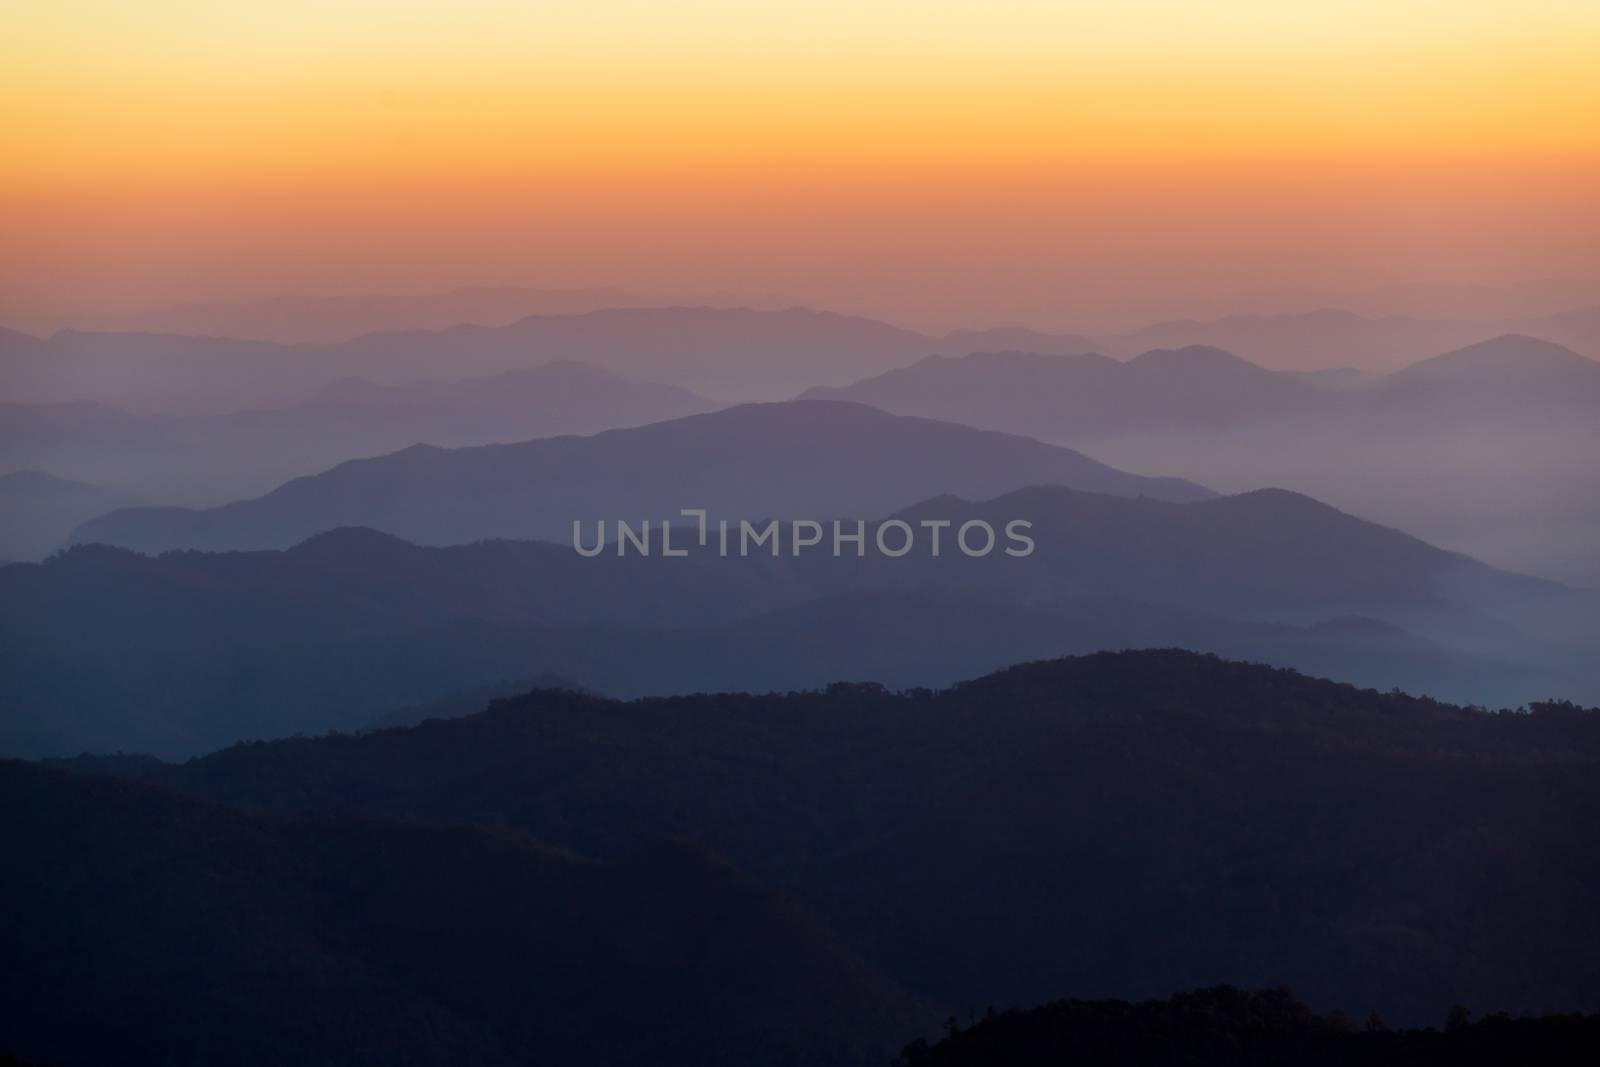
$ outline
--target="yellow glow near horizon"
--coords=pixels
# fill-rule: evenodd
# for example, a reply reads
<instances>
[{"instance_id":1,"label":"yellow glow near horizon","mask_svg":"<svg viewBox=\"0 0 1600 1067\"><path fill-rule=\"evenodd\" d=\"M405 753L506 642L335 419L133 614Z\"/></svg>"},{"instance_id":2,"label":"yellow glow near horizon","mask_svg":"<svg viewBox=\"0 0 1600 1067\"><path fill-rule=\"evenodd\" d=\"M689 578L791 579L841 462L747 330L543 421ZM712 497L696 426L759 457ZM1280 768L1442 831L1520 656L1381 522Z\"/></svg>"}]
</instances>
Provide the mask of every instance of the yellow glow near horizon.
<instances>
[{"instance_id":1,"label":"yellow glow near horizon","mask_svg":"<svg viewBox=\"0 0 1600 1067\"><path fill-rule=\"evenodd\" d=\"M756 285L859 296L867 279L892 279L911 309L1029 289L1040 304L1089 275L1071 264L1088 251L1099 274L1152 290L1198 277L1232 285L1276 284L1288 270L1323 281L1388 272L1416 277L1599 276L1596 191L1600 186L1600 4L1592 0L1352 0L1321 2L812 0L792 3L486 0L238 3L178 1L0 3L0 226L0 320L36 306L238 292L574 277L661 287Z\"/></svg>"}]
</instances>

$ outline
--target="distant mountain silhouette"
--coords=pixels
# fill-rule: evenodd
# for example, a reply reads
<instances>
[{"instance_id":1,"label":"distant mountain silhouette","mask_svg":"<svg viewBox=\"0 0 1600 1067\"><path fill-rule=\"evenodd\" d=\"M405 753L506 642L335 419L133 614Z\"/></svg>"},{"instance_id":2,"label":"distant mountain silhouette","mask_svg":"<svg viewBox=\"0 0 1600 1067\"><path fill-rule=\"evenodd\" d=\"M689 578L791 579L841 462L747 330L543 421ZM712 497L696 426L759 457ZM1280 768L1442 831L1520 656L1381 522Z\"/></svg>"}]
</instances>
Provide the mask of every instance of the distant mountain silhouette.
<instances>
[{"instance_id":1,"label":"distant mountain silhouette","mask_svg":"<svg viewBox=\"0 0 1600 1067\"><path fill-rule=\"evenodd\" d=\"M673 384L719 400L780 399L815 384L842 384L947 349L939 339L865 318L799 308L763 312L746 308L667 307L606 309L578 314L529 316L502 326L455 325L444 329L375 332L335 344L280 344L236 338L129 332L107 334L65 329L44 340L17 333L0 339L0 392L14 402L96 401L141 412L168 414L211 414L294 403L339 378L360 378L387 385L438 377L441 366L462 377L476 377L560 361L576 361L631 377Z\"/></svg>"},{"instance_id":2,"label":"distant mountain silhouette","mask_svg":"<svg viewBox=\"0 0 1600 1067\"><path fill-rule=\"evenodd\" d=\"M649 306L650 299L614 286L560 289L507 286L468 286L435 293L382 294L354 297L279 296L265 300L183 304L164 309L111 315L91 326L96 329L236 337L285 343L334 343L378 330L443 329L462 323L497 326L534 314L571 314L618 306Z\"/></svg>"},{"instance_id":3,"label":"distant mountain silhouette","mask_svg":"<svg viewBox=\"0 0 1600 1067\"><path fill-rule=\"evenodd\" d=\"M38 559L64 545L72 530L88 519L133 502L135 498L130 494L58 477L40 470L17 470L0 475L0 562Z\"/></svg>"},{"instance_id":4,"label":"distant mountain silhouette","mask_svg":"<svg viewBox=\"0 0 1600 1067\"><path fill-rule=\"evenodd\" d=\"M290 294L258 300L184 303L167 307L110 312L72 321L73 328L102 331L134 331L234 337L283 343L337 343L371 332L405 330L440 330L463 324L497 327L533 315L572 315L613 308L652 308L682 306L771 310L795 306L804 302L783 294L715 292L672 296L633 291L616 286L539 287L505 286L465 286L436 292L378 293L343 298Z\"/></svg>"},{"instance_id":5,"label":"distant mountain silhouette","mask_svg":"<svg viewBox=\"0 0 1600 1067\"><path fill-rule=\"evenodd\" d=\"M838 389L813 389L806 396L859 401L896 413L932 417L1077 447L1124 468L1162 470L1230 491L1281 484L1504 565L1600 588L1600 464L1594 463L1593 427L1600 423L1600 364L1568 349L1526 336L1507 335L1424 360L1385 378L1270 371L1220 350L1202 347L1151 351L1127 360L1014 352L931 359Z\"/></svg>"},{"instance_id":6,"label":"distant mountain silhouette","mask_svg":"<svg viewBox=\"0 0 1600 1067\"><path fill-rule=\"evenodd\" d=\"M511 366L524 364L531 354L580 361L633 376L676 384L721 399L769 398L789 394L815 382L846 381L865 368L882 369L925 354L933 342L929 337L870 319L802 308L774 311L679 307L652 309L616 308L569 316L533 316L497 329L463 326L440 332L376 333L336 346L338 360L375 365L391 362L424 364L445 359L456 365Z\"/></svg>"},{"instance_id":7,"label":"distant mountain silhouette","mask_svg":"<svg viewBox=\"0 0 1600 1067\"><path fill-rule=\"evenodd\" d=\"M1564 311L1539 317L1514 321L1507 326L1511 332L1523 333L1550 339L1594 358L1600 358L1600 303L1592 303L1591 306Z\"/></svg>"},{"instance_id":8,"label":"distant mountain silhouette","mask_svg":"<svg viewBox=\"0 0 1600 1067\"><path fill-rule=\"evenodd\" d=\"M280 813L508 826L602 859L627 857L663 832L686 834L812 907L869 960L900 982L952 1005L1035 1003L1054 992L1135 997L1217 983L1287 982L1313 1002L1403 1023L1437 1023L1454 1002L1520 1012L1593 1008L1600 977L1600 916L1588 903L1597 845L1574 817L1600 804L1600 712L1548 706L1529 714L1488 714L1174 651L1145 651L1027 664L941 691L895 695L872 685L843 685L790 697L715 695L624 703L547 691L495 704L482 715L363 735L245 745L165 771L159 782L219 802Z\"/></svg>"},{"instance_id":9,"label":"distant mountain silhouette","mask_svg":"<svg viewBox=\"0 0 1600 1067\"><path fill-rule=\"evenodd\" d=\"M943 684L1019 658L1125 647L1189 647L1462 700L1513 704L1555 693L1600 695L1593 645L1580 637L1600 610L1580 593L1493 569L1287 492L1265 492L1180 505L1043 487L979 503L943 496L898 513L904 521L1029 518L1037 549L1031 557L970 559L950 548L939 557L719 556L680 528L685 558L579 557L568 544L500 541L427 549L369 529L331 530L284 552L170 553L156 559L102 546L81 546L45 563L0 568L0 664L13 680L10 704L0 705L0 754L58 755L118 749L184 756L245 737L368 727L379 715L513 679L551 673L619 697L715 689L800 689L840 678L868 678L895 685ZM1566 635L1557 643L1534 635L1553 629Z\"/></svg>"},{"instance_id":10,"label":"distant mountain silhouette","mask_svg":"<svg viewBox=\"0 0 1600 1067\"><path fill-rule=\"evenodd\" d=\"M1508 334L1423 360L1401 370L1391 377L1390 382L1413 387L1425 384L1536 391L1551 394L1553 399L1600 404L1600 363L1559 345L1523 335Z\"/></svg>"},{"instance_id":11,"label":"distant mountain silhouette","mask_svg":"<svg viewBox=\"0 0 1600 1067\"><path fill-rule=\"evenodd\" d=\"M325 353L314 346L289 346L232 338L130 332L113 334L64 329L46 338L0 338L0 394L10 403L66 403L90 401L150 414L219 414L250 407L271 406L298 400L332 379L353 375L328 364ZM424 372L405 376L412 379L429 376Z\"/></svg>"},{"instance_id":12,"label":"distant mountain silhouette","mask_svg":"<svg viewBox=\"0 0 1600 1067\"><path fill-rule=\"evenodd\" d=\"M1422 423L1442 415L1441 406L1459 403L1461 389L1481 389L1484 406L1505 411L1531 400L1568 407L1600 408L1600 363L1556 344L1521 335L1506 335L1417 362L1365 388L1327 388L1344 384L1325 375L1273 372L1221 349L1201 346L1146 351L1124 362L1097 355L1065 356L1023 352L980 353L957 358L935 357L841 388L814 388L805 397L865 402L892 412L940 418L983 427L1036 434L1056 441L1092 441L1100 434L1156 428L1169 433L1189 428L1226 427L1231 429L1294 419L1371 418Z\"/></svg>"},{"instance_id":13,"label":"distant mountain silhouette","mask_svg":"<svg viewBox=\"0 0 1600 1067\"><path fill-rule=\"evenodd\" d=\"M7 1049L51 1063L276 1064L524 1064L528 1063L883 1064L908 1035L928 1029L927 1013L910 995L867 965L792 900L771 892L694 843L658 839L609 862L592 862L514 831L321 818L286 820L238 812L147 785L0 761L0 804L6 812L7 876L0 883Z\"/></svg>"},{"instance_id":14,"label":"distant mountain silhouette","mask_svg":"<svg viewBox=\"0 0 1600 1067\"><path fill-rule=\"evenodd\" d=\"M643 423L714 408L714 403L677 387L620 377L604 370L568 360L464 380L413 382L401 385L381 385L360 379L345 379L331 383L304 401L289 407L287 411L349 413L365 409L404 413L418 419L445 416L459 423L484 422L503 425L521 418L523 426L547 426L546 435L581 431L573 427L602 425L606 428Z\"/></svg>"},{"instance_id":15,"label":"distant mountain silhouette","mask_svg":"<svg viewBox=\"0 0 1600 1067\"><path fill-rule=\"evenodd\" d=\"M721 306L636 306L533 315L487 326L459 320L430 329L387 329L326 343L284 343L191 333L64 330L44 339L8 330L0 335L0 392L14 402L95 401L146 413L211 414L291 403L340 378L362 378L393 385L437 376L442 365L463 377L476 377L561 360L576 360L632 377L676 385L722 401L782 399L814 386L837 387L935 355L960 356L981 351L1020 350L1057 354L1105 352L1117 357L1197 345L1218 347L1273 370L1312 371L1354 366L1368 372L1384 372L1506 332L1529 334L1593 355L1600 354L1600 308L1581 308L1545 316L1509 319L1369 317L1338 309L1157 324L1131 333L1092 337L1007 327L929 335L862 317L796 307L773 309Z\"/></svg>"},{"instance_id":16,"label":"distant mountain silhouette","mask_svg":"<svg viewBox=\"0 0 1600 1067\"><path fill-rule=\"evenodd\" d=\"M976 504L944 500L927 501L899 515L914 523L925 517L982 518L999 528L1008 516L1028 516L1035 524L1036 552L1026 559L909 556L902 560L866 560L885 582L920 583L940 577L972 583L976 574L1021 593L1042 589L1141 597L1213 610L1317 611L1405 609L1439 605L1456 612L1470 604L1485 607L1556 591L1553 584L1500 571L1458 554L1443 551L1399 531L1353 517L1303 495L1283 490L1262 490L1204 501L1177 503L1147 499L1119 499L1050 487L1032 487Z\"/></svg>"},{"instance_id":17,"label":"distant mountain silhouette","mask_svg":"<svg viewBox=\"0 0 1600 1067\"><path fill-rule=\"evenodd\" d=\"M0 405L0 463L42 466L133 491L143 498L168 503L211 504L265 492L293 477L318 472L352 457L383 454L418 443L457 447L632 426L712 410L718 405L678 388L622 378L600 369L572 363L554 363L475 379L383 385L353 378L331 383L304 400L281 408L199 417L140 415L85 402L55 405Z\"/></svg>"},{"instance_id":18,"label":"distant mountain silhouette","mask_svg":"<svg viewBox=\"0 0 1600 1067\"><path fill-rule=\"evenodd\" d=\"M182 547L239 549L285 547L316 533L346 525L366 525L424 544L460 543L489 538L543 538L570 543L572 521L676 519L681 508L704 507L716 518L870 518L942 492L984 497L1031 484L1059 484L1094 491L1185 500L1207 498L1209 491L1183 480L1143 477L1105 466L1079 453L1026 439L928 420L893 416L862 405L809 401L736 408L586 437L563 437L455 450L418 446L378 458L347 462L319 475L297 479L259 498L207 510L148 508L122 511L80 527L75 539L156 551Z\"/></svg>"},{"instance_id":19,"label":"distant mountain silhouette","mask_svg":"<svg viewBox=\"0 0 1600 1067\"><path fill-rule=\"evenodd\" d=\"M902 414L913 414L1062 440L1091 438L1097 432L1143 426L1221 425L1269 412L1279 416L1312 401L1318 392L1314 385L1291 376L1275 374L1221 350L1196 346L1174 351L1151 351L1125 362L1098 355L1052 355L1029 352L988 352L959 357L932 357L845 388L808 390L804 397L857 401Z\"/></svg>"},{"instance_id":20,"label":"distant mountain silhouette","mask_svg":"<svg viewBox=\"0 0 1600 1067\"><path fill-rule=\"evenodd\" d=\"M1594 305L1597 298L1597 285L1593 280L1546 278L1499 284L1474 284L1464 285L1421 283L1383 285L1359 293L1325 296L1313 302L1325 306L1334 304L1371 316L1403 314L1431 318L1461 318L1481 320L1507 320L1545 317Z\"/></svg>"},{"instance_id":21,"label":"distant mountain silhouette","mask_svg":"<svg viewBox=\"0 0 1600 1067\"><path fill-rule=\"evenodd\" d=\"M40 343L40 338L28 333L0 326L0 355L11 356L25 351Z\"/></svg>"},{"instance_id":22,"label":"distant mountain silhouette","mask_svg":"<svg viewBox=\"0 0 1600 1067\"><path fill-rule=\"evenodd\" d=\"M1211 345L1231 351L1271 369L1303 371L1354 365L1370 372L1390 372L1411 363L1506 332L1527 333L1593 355L1600 333L1595 310L1568 311L1546 316L1479 321L1472 317L1433 319L1395 315L1370 317L1334 307L1314 311L1267 315L1234 315L1211 321L1184 320L1157 324L1123 336L1101 338L1101 349L1126 356L1153 348L1176 348L1188 345Z\"/></svg>"}]
</instances>

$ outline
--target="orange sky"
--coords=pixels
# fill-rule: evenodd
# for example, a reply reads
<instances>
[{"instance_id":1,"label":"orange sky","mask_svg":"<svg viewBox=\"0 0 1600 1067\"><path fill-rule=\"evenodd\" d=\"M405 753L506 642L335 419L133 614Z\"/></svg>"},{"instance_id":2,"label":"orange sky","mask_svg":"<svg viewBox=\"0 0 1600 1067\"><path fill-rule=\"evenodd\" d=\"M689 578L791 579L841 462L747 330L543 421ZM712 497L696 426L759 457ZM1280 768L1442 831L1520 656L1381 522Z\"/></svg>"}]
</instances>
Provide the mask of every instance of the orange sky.
<instances>
[{"instance_id":1,"label":"orange sky","mask_svg":"<svg viewBox=\"0 0 1600 1067\"><path fill-rule=\"evenodd\" d=\"M0 321L35 326L121 306L304 291L330 294L471 284L618 284L657 290L776 290L924 324L1027 318L1054 325L1181 306L1188 298L1287 284L1351 289L1395 281L1491 282L1553 276L1600 277L1600 3L1587 2L1229 3L1129 0L1112 3L615 3L206 2L62 3L0 9L0 224Z\"/></svg>"}]
</instances>

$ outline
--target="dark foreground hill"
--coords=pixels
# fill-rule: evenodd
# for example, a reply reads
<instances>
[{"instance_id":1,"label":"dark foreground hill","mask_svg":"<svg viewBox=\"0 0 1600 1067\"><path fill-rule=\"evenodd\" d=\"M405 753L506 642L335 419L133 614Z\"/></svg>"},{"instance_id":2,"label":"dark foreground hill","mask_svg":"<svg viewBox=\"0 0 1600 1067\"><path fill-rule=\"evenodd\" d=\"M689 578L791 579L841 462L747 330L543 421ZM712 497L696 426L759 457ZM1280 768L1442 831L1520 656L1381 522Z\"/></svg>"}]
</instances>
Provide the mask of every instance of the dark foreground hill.
<instances>
[{"instance_id":1,"label":"dark foreground hill","mask_svg":"<svg viewBox=\"0 0 1600 1067\"><path fill-rule=\"evenodd\" d=\"M1375 1015L1359 1028L1343 1015L1317 1015L1283 988L1258 992L1218 986L1149 1002L1064 1000L1023 1011L992 1014L964 1030L957 1023L938 1044L914 1043L903 1052L899 1067L1055 1067L1067 1063L1109 1067L1130 1064L1157 1067L1259 1067L1288 1064L1328 1067L1423 1067L1429 1065L1500 1067L1509 1063L1543 1067L1590 1064L1600 1055L1600 1015L1564 1015L1514 1019L1498 1015L1474 1022L1467 1013L1456 1011L1444 1029L1394 1030Z\"/></svg>"},{"instance_id":2,"label":"dark foreground hill","mask_svg":"<svg viewBox=\"0 0 1600 1067\"><path fill-rule=\"evenodd\" d=\"M593 863L506 829L449 828L315 817L289 820L244 814L147 785L0 761L0 836L6 851L6 876L0 880L0 1048L57 1065L504 1064L881 1064L928 1020L913 998L866 965L794 902L769 892L693 843L654 843L617 862Z\"/></svg>"},{"instance_id":3,"label":"dark foreground hill","mask_svg":"<svg viewBox=\"0 0 1600 1067\"><path fill-rule=\"evenodd\" d=\"M801 898L870 962L903 985L948 1006L1030 1004L1061 996L1145 997L1224 982L1255 986L1290 985L1323 1010L1376 1011L1396 1023L1435 1023L1454 1002L1517 1013L1600 1008L1600 913L1591 906L1600 880L1600 714L1554 705L1523 714L1494 714L1324 682L1288 672L1171 651L1111 654L1028 664L935 693L846 684L795 696L714 695L622 703L569 692L537 692L474 716L367 734L244 745L166 771L156 781L215 802L281 813L508 827L604 860L626 858L665 834L700 841L760 880Z\"/></svg>"}]
</instances>

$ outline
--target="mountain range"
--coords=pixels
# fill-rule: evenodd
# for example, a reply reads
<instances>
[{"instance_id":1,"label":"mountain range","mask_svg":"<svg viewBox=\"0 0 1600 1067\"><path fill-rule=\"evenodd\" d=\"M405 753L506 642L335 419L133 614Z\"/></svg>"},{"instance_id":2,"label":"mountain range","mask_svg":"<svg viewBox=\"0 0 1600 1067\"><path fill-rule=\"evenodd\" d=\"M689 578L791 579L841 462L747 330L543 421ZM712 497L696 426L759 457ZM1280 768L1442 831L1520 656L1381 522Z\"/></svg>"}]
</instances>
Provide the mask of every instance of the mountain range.
<instances>
[{"instance_id":1,"label":"mountain range","mask_svg":"<svg viewBox=\"0 0 1600 1067\"><path fill-rule=\"evenodd\" d=\"M934 356L842 388L812 388L802 397L864 403L890 411L1039 436L1054 441L1092 441L1112 433L1214 428L1316 419L1394 420L1412 424L1467 414L1483 417L1529 414L1593 416L1600 407L1600 364L1567 348L1528 336L1506 335L1415 362L1390 375L1360 385L1268 369L1223 349L1204 346L1149 350L1125 361L1094 354L1068 355L1015 351L979 353L958 357Z\"/></svg>"},{"instance_id":2,"label":"mountain range","mask_svg":"<svg viewBox=\"0 0 1600 1067\"><path fill-rule=\"evenodd\" d=\"M369 923L393 934L389 954L373 957L400 989L479 1019L496 1017L477 995L501 968L562 968L559 949L538 961L514 951L450 997L457 966L481 945L521 945L569 907L490 863L482 850L520 855L522 834L604 864L626 864L666 836L694 842L807 908L869 967L934 1004L1010 1007L1060 996L1137 997L1219 983L1292 986L1314 1004L1402 1024L1437 1023L1451 1004L1492 1005L1512 1013L1594 1009L1600 927L1587 893L1600 856L1572 819L1600 805L1600 717L1565 704L1521 714L1488 713L1170 650L1033 662L935 692L843 684L792 696L711 695L626 702L548 690L493 704L485 713L402 729L244 745L150 774L95 803L73 798L95 788L31 770L4 805L31 845L3 892L37 903L5 914L75 915L75 903L39 900L73 862L72 892L101 901L111 931L122 900L152 900L139 927L153 937L254 910L209 907L189 921L183 904L198 883L284 899L261 913L281 917L313 885L340 896L354 947L370 954ZM604 946L657 943L650 922L672 923L682 900L717 880L707 872L664 891L648 867L622 896L600 893L605 906L629 909L612 933L580 912L575 934ZM284 1003L298 996L299 923L230 935L180 936L152 988L207 980L209 964L178 969L189 954L216 944L251 960L257 936L281 947L240 974L280 961ZM33 927L28 973L44 1006L84 987L68 946L105 936L82 921ZM233 850L240 832L263 844L298 835L342 860L333 872L288 857L265 871ZM245 829L183 834L224 849L215 857L144 840L181 820L243 820ZM791 956L766 951L778 974L754 986L808 999ZM124 930L96 960L134 959ZM550 1025L540 998L521 999L529 1025ZM829 1026L827 1001L810 1008L806 1026ZM192 811L145 819L150 803ZM879 983L866 1003L896 1003ZM492 827L493 840L448 827ZM322 999L331 1008L348 1002L338 987ZM417 958L438 959L438 969L417 974ZM833 981L837 962L808 971ZM421 865L444 850L460 858Z\"/></svg>"},{"instance_id":3,"label":"mountain range","mask_svg":"<svg viewBox=\"0 0 1600 1067\"><path fill-rule=\"evenodd\" d=\"M351 458L383 454L418 443L452 447L570 434L587 434L713 410L718 405L676 387L636 381L577 363L555 363L478 378L385 385L357 379L334 381L300 402L270 409L187 417L133 413L91 402L0 405L0 467L37 468L119 488L142 499L171 504L210 505L265 492L294 477L319 472ZM59 547L63 533L45 551Z\"/></svg>"},{"instance_id":4,"label":"mountain range","mask_svg":"<svg viewBox=\"0 0 1600 1067\"><path fill-rule=\"evenodd\" d=\"M1046 349L930 357L843 388L814 388L805 397L863 402L893 413L931 417L1077 447L1126 469L1168 471L1226 491L1284 485L1509 568L1600 586L1600 497L1594 428L1600 401L1600 365L1568 349L1529 337L1505 336L1433 357L1381 378L1272 371L1220 349L1197 346L1143 352L1127 361L1082 354L1051 354L1055 338L1022 330L949 336L959 352L993 339ZM242 500L354 457L381 455L414 443L458 447L635 425L713 409L716 404L679 388L626 379L584 364L556 363L469 379L390 385L356 379L331 382L290 406L204 417L142 415L89 403L0 405L0 468L41 470L151 503L201 508ZM32 556L57 546L63 536L53 515L36 523L14 508L14 527L47 533L29 535Z\"/></svg>"},{"instance_id":5,"label":"mountain range","mask_svg":"<svg viewBox=\"0 0 1600 1067\"><path fill-rule=\"evenodd\" d=\"M1026 657L1129 647L1188 647L1466 701L1515 704L1551 694L1600 695L1593 644L1580 636L1600 613L1585 594L1485 566L1293 494L1273 491L1179 503L1037 486L978 503L941 495L893 515L915 529L929 516L952 522L1029 520L1036 550L1028 557L910 554L833 557L829 551L724 557L680 527L686 557L579 556L569 544L501 540L427 549L366 528L329 531L284 551L168 553L155 558L101 545L80 546L41 564L0 568L0 662L14 683L0 701L0 752L43 756L118 749L188 756L243 738L365 727L399 707L443 700L519 678L553 674L602 693L630 696L717 689L786 690L852 677L899 686L943 684Z\"/></svg>"},{"instance_id":6,"label":"mountain range","mask_svg":"<svg viewBox=\"0 0 1600 1067\"><path fill-rule=\"evenodd\" d=\"M467 286L436 292L328 297L290 294L267 299L187 303L161 308L108 312L92 320L72 323L78 329L236 337L284 343L337 343L368 333L399 330L441 330L464 323L497 327L534 315L570 315L621 307L637 308L683 306L774 308L795 306L799 301L776 294L766 295L720 293L694 298L656 296L613 286L560 287L496 286Z\"/></svg>"},{"instance_id":7,"label":"mountain range","mask_svg":"<svg viewBox=\"0 0 1600 1067\"><path fill-rule=\"evenodd\" d=\"M1173 472L1228 492L1279 484L1504 566L1600 587L1600 382L1600 364L1568 349L1531 337L1507 335L1423 360L1384 378L1348 379L1274 372L1220 349L1197 347L1146 352L1130 360L1014 352L931 359L839 389L813 389L805 396L863 402L888 410L1032 436L1081 449L1120 466Z\"/></svg>"},{"instance_id":8,"label":"mountain range","mask_svg":"<svg viewBox=\"0 0 1600 1067\"><path fill-rule=\"evenodd\" d=\"M1071 352L1086 344L1084 339L1013 330L956 332L943 340L866 318L798 308L763 312L740 307L607 308L580 314L533 315L499 327L463 323L439 330L384 330L329 344L285 344L237 338L145 333L63 330L43 339L13 331L0 332L0 393L14 402L55 403L85 400L152 414L214 414L293 403L344 377L391 385L436 378L443 367L459 377L478 377L560 361L580 362L629 377L675 385L720 400L779 399L816 384L845 384L859 376L903 365L932 352L959 352L1017 344Z\"/></svg>"},{"instance_id":9,"label":"mountain range","mask_svg":"<svg viewBox=\"0 0 1600 1067\"><path fill-rule=\"evenodd\" d=\"M911 414L1053 439L1091 439L1097 433L1136 427L1180 425L1223 425L1264 415L1287 415L1323 399L1329 391L1300 376L1271 371L1217 348L1193 346L1172 350L1152 350L1125 361L1096 354L1060 355L1022 351L987 352L953 357L934 356L842 388L812 388L801 397L865 403L895 413Z\"/></svg>"},{"instance_id":10,"label":"mountain range","mask_svg":"<svg viewBox=\"0 0 1600 1067\"><path fill-rule=\"evenodd\" d=\"M1065 354L1098 351L1125 358L1145 351L1199 345L1222 348L1276 370L1317 371L1347 366L1378 373L1507 332L1529 334L1591 355L1600 352L1600 308L1579 309L1548 316L1493 321L1373 319L1338 311L1167 323L1126 334L1094 337L1010 327L954 331L937 337L863 317L793 307L780 310L688 306L609 308L571 314L538 314L501 325L461 323L438 329L383 330L329 343L283 343L217 336L64 330L46 337L0 331L0 392L13 402L52 403L90 400L147 414L215 414L294 403L339 378L363 378L387 385L436 378L444 366L456 377L478 377L555 361L579 361L630 377L680 386L720 401L782 399L814 386L839 387L932 356L1010 350Z\"/></svg>"},{"instance_id":11,"label":"mountain range","mask_svg":"<svg viewBox=\"0 0 1600 1067\"><path fill-rule=\"evenodd\" d=\"M1372 317L1334 308L1270 315L1234 315L1208 321L1182 320L1152 325L1127 334L1102 338L1100 349L1122 357L1151 349L1201 345L1219 347L1277 370L1308 371L1351 366L1370 373L1387 373L1433 355L1507 333L1527 334L1592 355L1600 355L1600 303L1544 315L1485 320L1472 316L1443 320L1394 315Z\"/></svg>"},{"instance_id":12,"label":"mountain range","mask_svg":"<svg viewBox=\"0 0 1600 1067\"><path fill-rule=\"evenodd\" d=\"M1137 476L1105 466L1079 453L1025 438L929 420L894 416L862 405L807 400L785 404L749 405L585 437L568 436L452 450L420 445L378 458L346 462L323 473L294 480L258 498L209 509L145 508L117 511L82 525L73 538L157 552L173 548L243 549L287 547L314 534L341 526L369 526L423 544L459 543L492 538L571 540L573 522L675 520L683 508L706 508L714 518L873 518L941 492L983 498L1028 485L1057 484L1098 492L1186 501L1211 496L1209 490L1181 480Z\"/></svg>"}]
</instances>

